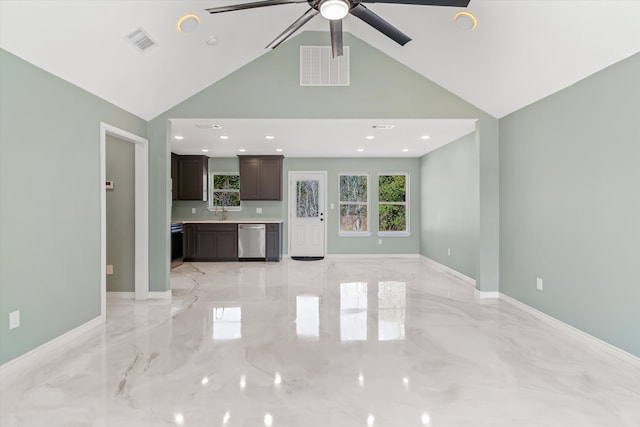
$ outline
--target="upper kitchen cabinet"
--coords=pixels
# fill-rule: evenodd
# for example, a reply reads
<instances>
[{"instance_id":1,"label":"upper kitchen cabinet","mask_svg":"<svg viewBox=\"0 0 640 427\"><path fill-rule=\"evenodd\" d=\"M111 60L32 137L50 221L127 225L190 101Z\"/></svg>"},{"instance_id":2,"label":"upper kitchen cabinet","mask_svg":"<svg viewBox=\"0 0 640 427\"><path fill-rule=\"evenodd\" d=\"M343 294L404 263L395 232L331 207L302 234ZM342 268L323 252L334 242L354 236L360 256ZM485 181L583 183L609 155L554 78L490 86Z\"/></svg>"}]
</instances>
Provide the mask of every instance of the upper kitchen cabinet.
<instances>
[{"instance_id":1,"label":"upper kitchen cabinet","mask_svg":"<svg viewBox=\"0 0 640 427\"><path fill-rule=\"evenodd\" d=\"M248 155L238 155L239 160L240 186L240 196L241 200L282 200L282 161L285 156L277 155L249 156Z\"/></svg>"},{"instance_id":2,"label":"upper kitchen cabinet","mask_svg":"<svg viewBox=\"0 0 640 427\"><path fill-rule=\"evenodd\" d=\"M179 155L175 154L176 153L171 153L171 181L172 185L171 188L172 196L172 200L178 200L178 183Z\"/></svg>"},{"instance_id":3,"label":"upper kitchen cabinet","mask_svg":"<svg viewBox=\"0 0 640 427\"><path fill-rule=\"evenodd\" d=\"M177 200L192 200L207 201L208 161L208 157L199 155L180 155L178 158L178 175L177 182L178 193Z\"/></svg>"}]
</instances>

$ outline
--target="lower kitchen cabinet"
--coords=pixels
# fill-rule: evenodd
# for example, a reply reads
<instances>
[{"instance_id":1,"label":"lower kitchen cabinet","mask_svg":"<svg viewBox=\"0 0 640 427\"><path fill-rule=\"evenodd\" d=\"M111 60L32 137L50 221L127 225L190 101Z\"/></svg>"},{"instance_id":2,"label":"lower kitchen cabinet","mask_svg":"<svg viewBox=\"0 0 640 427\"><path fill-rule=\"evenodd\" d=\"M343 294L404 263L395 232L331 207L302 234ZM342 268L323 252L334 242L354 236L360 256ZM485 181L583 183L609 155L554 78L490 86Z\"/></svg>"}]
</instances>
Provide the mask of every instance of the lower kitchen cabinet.
<instances>
[{"instance_id":1,"label":"lower kitchen cabinet","mask_svg":"<svg viewBox=\"0 0 640 427\"><path fill-rule=\"evenodd\" d=\"M278 223L267 223L266 226L266 261L280 261L282 258L282 224Z\"/></svg>"},{"instance_id":2,"label":"lower kitchen cabinet","mask_svg":"<svg viewBox=\"0 0 640 427\"><path fill-rule=\"evenodd\" d=\"M238 232L236 223L185 223L183 227L184 233L183 239L184 245L184 261L188 262L193 261L197 262L208 261L238 261ZM281 223L267 223L265 236L266 256L266 261L282 261L282 239L283 231Z\"/></svg>"},{"instance_id":3,"label":"lower kitchen cabinet","mask_svg":"<svg viewBox=\"0 0 640 427\"><path fill-rule=\"evenodd\" d=\"M237 250L237 225L234 223L210 223L206 224L184 224L184 261L234 261L238 259Z\"/></svg>"}]
</instances>

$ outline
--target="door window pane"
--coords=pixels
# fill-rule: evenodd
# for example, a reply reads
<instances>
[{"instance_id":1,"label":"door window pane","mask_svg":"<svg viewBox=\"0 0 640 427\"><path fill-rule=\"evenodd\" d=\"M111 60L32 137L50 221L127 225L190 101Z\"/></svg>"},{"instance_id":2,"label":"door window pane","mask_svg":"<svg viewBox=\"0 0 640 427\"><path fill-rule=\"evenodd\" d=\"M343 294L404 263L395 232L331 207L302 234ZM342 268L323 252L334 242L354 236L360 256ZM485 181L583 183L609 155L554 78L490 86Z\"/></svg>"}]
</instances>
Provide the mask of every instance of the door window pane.
<instances>
[{"instance_id":1,"label":"door window pane","mask_svg":"<svg viewBox=\"0 0 640 427\"><path fill-rule=\"evenodd\" d=\"M296 194L296 214L298 218L313 217L319 217L319 188L317 180L308 180L306 181L297 181Z\"/></svg>"}]
</instances>

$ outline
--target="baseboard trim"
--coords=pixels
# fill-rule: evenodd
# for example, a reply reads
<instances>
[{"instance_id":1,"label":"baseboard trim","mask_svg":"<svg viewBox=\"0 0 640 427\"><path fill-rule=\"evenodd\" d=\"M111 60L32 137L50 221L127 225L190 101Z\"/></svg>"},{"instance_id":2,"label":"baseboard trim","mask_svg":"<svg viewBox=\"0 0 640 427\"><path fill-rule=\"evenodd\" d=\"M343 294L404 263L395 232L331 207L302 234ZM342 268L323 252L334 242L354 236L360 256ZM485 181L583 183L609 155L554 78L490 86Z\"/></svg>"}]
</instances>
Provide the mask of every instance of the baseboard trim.
<instances>
[{"instance_id":1,"label":"baseboard trim","mask_svg":"<svg viewBox=\"0 0 640 427\"><path fill-rule=\"evenodd\" d=\"M426 262L431 265L457 277L458 278L476 287L476 280L457 271L453 269L430 258L423 255L417 255L420 257Z\"/></svg>"},{"instance_id":2,"label":"baseboard trim","mask_svg":"<svg viewBox=\"0 0 640 427\"><path fill-rule=\"evenodd\" d=\"M108 291L107 290L106 295L108 299L134 299L135 297L135 292L116 292Z\"/></svg>"},{"instance_id":3,"label":"baseboard trim","mask_svg":"<svg viewBox=\"0 0 640 427\"><path fill-rule=\"evenodd\" d=\"M475 297L479 298L480 299L499 299L501 294L499 293L501 292L491 291L480 291L476 288L474 292Z\"/></svg>"},{"instance_id":4,"label":"baseboard trim","mask_svg":"<svg viewBox=\"0 0 640 427\"><path fill-rule=\"evenodd\" d=\"M148 294L148 298L151 299L159 299L168 300L172 298L172 294L171 290L167 290L169 291L150 291Z\"/></svg>"},{"instance_id":5,"label":"baseboard trim","mask_svg":"<svg viewBox=\"0 0 640 427\"><path fill-rule=\"evenodd\" d=\"M0 382L9 381L17 375L22 375L40 360L69 345L74 344L77 339L97 327L105 323L105 317L99 316L31 350L26 353L6 362L0 366Z\"/></svg>"},{"instance_id":6,"label":"baseboard trim","mask_svg":"<svg viewBox=\"0 0 640 427\"><path fill-rule=\"evenodd\" d=\"M524 311L549 324L555 327L571 333L586 342L591 348L600 350L618 359L631 365L636 369L640 370L640 358L581 330L549 315L516 299L499 292L499 298L504 301Z\"/></svg>"},{"instance_id":7,"label":"baseboard trim","mask_svg":"<svg viewBox=\"0 0 640 427\"><path fill-rule=\"evenodd\" d=\"M415 259L421 256L418 254L327 254L325 258L386 258L408 258Z\"/></svg>"},{"instance_id":8,"label":"baseboard trim","mask_svg":"<svg viewBox=\"0 0 640 427\"><path fill-rule=\"evenodd\" d=\"M107 292L107 298L112 299L135 299L135 292ZM148 292L148 299L171 299L172 295L171 290L167 291L152 291Z\"/></svg>"}]
</instances>

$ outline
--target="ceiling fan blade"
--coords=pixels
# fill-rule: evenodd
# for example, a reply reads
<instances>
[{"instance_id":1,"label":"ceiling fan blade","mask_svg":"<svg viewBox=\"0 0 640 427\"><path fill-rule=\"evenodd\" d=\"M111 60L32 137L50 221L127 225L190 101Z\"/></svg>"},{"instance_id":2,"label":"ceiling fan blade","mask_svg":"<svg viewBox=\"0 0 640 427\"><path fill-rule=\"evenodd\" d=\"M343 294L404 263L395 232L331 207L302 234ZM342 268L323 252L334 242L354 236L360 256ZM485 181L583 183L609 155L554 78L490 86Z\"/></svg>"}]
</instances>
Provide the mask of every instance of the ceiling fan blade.
<instances>
[{"instance_id":1,"label":"ceiling fan blade","mask_svg":"<svg viewBox=\"0 0 640 427\"><path fill-rule=\"evenodd\" d=\"M407 4L417 5L434 6L440 6L463 7L467 7L470 1L471 0L359 0L363 3L384 3Z\"/></svg>"},{"instance_id":2,"label":"ceiling fan blade","mask_svg":"<svg viewBox=\"0 0 640 427\"><path fill-rule=\"evenodd\" d=\"M330 20L330 28L332 51L332 57L335 58L343 55L343 41L342 22L341 18L336 20Z\"/></svg>"},{"instance_id":3,"label":"ceiling fan blade","mask_svg":"<svg viewBox=\"0 0 640 427\"><path fill-rule=\"evenodd\" d=\"M405 34L363 5L362 4L358 4L350 10L351 14L359 18L398 43L403 46L412 39Z\"/></svg>"},{"instance_id":4,"label":"ceiling fan blade","mask_svg":"<svg viewBox=\"0 0 640 427\"><path fill-rule=\"evenodd\" d=\"M297 3L307 3L307 0L265 0L261 1L247 3L232 5L210 8L204 10L212 14L226 12L249 9L270 6L286 4Z\"/></svg>"},{"instance_id":5,"label":"ceiling fan blade","mask_svg":"<svg viewBox=\"0 0 640 427\"><path fill-rule=\"evenodd\" d=\"M278 46L294 33L301 27L320 12L315 9L311 8L306 12L291 25L286 29L275 39L268 45L265 47L269 49L274 49Z\"/></svg>"}]
</instances>

